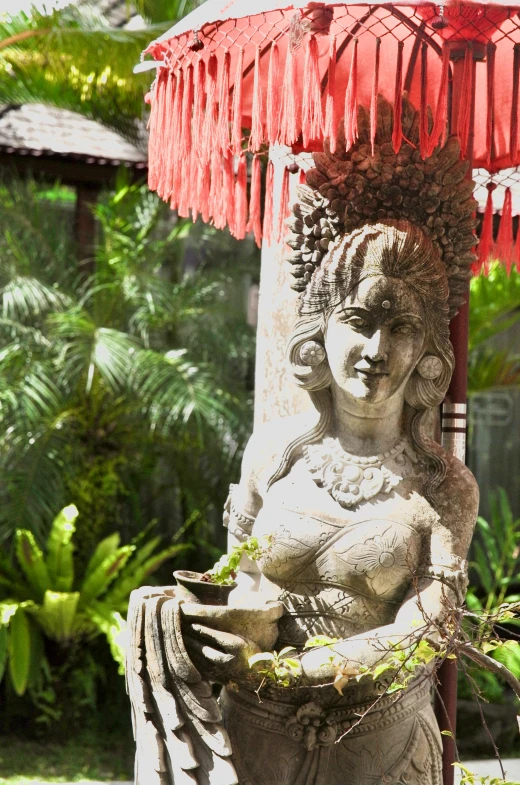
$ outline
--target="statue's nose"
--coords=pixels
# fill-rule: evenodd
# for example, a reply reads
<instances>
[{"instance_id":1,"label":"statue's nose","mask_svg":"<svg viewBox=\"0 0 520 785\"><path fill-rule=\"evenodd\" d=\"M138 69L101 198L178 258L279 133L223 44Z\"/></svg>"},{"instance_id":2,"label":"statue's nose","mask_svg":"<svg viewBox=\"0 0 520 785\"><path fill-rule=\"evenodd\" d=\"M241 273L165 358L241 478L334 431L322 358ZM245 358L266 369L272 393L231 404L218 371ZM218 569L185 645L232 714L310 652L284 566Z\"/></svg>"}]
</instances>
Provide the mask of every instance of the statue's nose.
<instances>
[{"instance_id":1,"label":"statue's nose","mask_svg":"<svg viewBox=\"0 0 520 785\"><path fill-rule=\"evenodd\" d=\"M369 361L374 363L387 361L388 357L387 342L381 330L376 330L367 342L365 346L364 357Z\"/></svg>"}]
</instances>

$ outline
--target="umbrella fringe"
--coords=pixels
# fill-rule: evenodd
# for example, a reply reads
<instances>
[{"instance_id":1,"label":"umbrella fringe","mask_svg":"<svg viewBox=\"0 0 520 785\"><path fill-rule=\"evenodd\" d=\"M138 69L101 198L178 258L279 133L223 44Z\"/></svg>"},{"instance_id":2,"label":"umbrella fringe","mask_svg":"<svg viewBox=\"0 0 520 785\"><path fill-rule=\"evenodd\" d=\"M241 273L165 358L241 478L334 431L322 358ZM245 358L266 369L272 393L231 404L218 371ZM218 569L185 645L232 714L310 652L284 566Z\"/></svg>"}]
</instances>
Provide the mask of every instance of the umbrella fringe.
<instances>
[{"instance_id":1,"label":"umbrella fringe","mask_svg":"<svg viewBox=\"0 0 520 785\"><path fill-rule=\"evenodd\" d=\"M269 161L267 168L266 180L265 208L264 213L263 236L268 245L271 244L273 224L273 198L274 176L274 166L272 161Z\"/></svg>"},{"instance_id":2,"label":"umbrella fringe","mask_svg":"<svg viewBox=\"0 0 520 785\"><path fill-rule=\"evenodd\" d=\"M505 191L505 195L499 229L497 237L496 248L497 255L499 259L505 266L508 274L510 273L512 261L513 247L512 203L512 197L511 190L508 186Z\"/></svg>"},{"instance_id":3,"label":"umbrella fringe","mask_svg":"<svg viewBox=\"0 0 520 785\"><path fill-rule=\"evenodd\" d=\"M243 99L242 84L244 65L244 48L241 46L238 57L233 95L233 111L232 134L231 143L234 155L240 155L242 148L242 127Z\"/></svg>"},{"instance_id":4,"label":"umbrella fringe","mask_svg":"<svg viewBox=\"0 0 520 785\"><path fill-rule=\"evenodd\" d=\"M248 232L253 232L257 246L261 248L262 236L261 207L261 159L256 155L253 159L251 178L251 188L249 210L249 219L246 230Z\"/></svg>"},{"instance_id":5,"label":"umbrella fringe","mask_svg":"<svg viewBox=\"0 0 520 785\"><path fill-rule=\"evenodd\" d=\"M288 168L284 167L282 179L282 183L279 208L278 217L278 222L277 241L281 243L285 232L285 221L288 215L290 192L290 174Z\"/></svg>"},{"instance_id":6,"label":"umbrella fringe","mask_svg":"<svg viewBox=\"0 0 520 785\"><path fill-rule=\"evenodd\" d=\"M175 93L170 143L168 144L169 152L169 159L167 168L169 175L169 182L166 188L166 196L170 201L173 210L178 206L182 181L181 174L181 159L182 111L184 95L184 73L182 69L177 70L177 81Z\"/></svg>"},{"instance_id":7,"label":"umbrella fringe","mask_svg":"<svg viewBox=\"0 0 520 785\"><path fill-rule=\"evenodd\" d=\"M337 128L336 105L336 98L335 94L336 88L336 68L337 46L336 37L334 36L331 42L330 54L329 58L328 77L324 133L324 137L328 138L330 151L333 155L336 151L337 147Z\"/></svg>"},{"instance_id":8,"label":"umbrella fringe","mask_svg":"<svg viewBox=\"0 0 520 785\"><path fill-rule=\"evenodd\" d=\"M234 160L233 155L223 156L224 186L221 193L220 202L220 208L225 218L224 227L226 220L229 227L231 234L235 235L236 231L235 220L235 189Z\"/></svg>"},{"instance_id":9,"label":"umbrella fringe","mask_svg":"<svg viewBox=\"0 0 520 785\"><path fill-rule=\"evenodd\" d=\"M378 119L378 95L379 79L380 61L381 39L376 37L375 59L372 89L370 113L370 134L372 154L374 156L374 150Z\"/></svg>"},{"instance_id":10,"label":"umbrella fringe","mask_svg":"<svg viewBox=\"0 0 520 785\"><path fill-rule=\"evenodd\" d=\"M352 145L357 141L358 135L357 87L357 70L358 48L358 39L354 38L351 64L345 99L344 130L345 134L346 150L349 150Z\"/></svg>"},{"instance_id":11,"label":"umbrella fringe","mask_svg":"<svg viewBox=\"0 0 520 785\"><path fill-rule=\"evenodd\" d=\"M192 147L192 114L194 99L193 65L189 65L186 71L185 84L182 107L181 141L180 146L180 155L182 160L189 160Z\"/></svg>"},{"instance_id":12,"label":"umbrella fringe","mask_svg":"<svg viewBox=\"0 0 520 785\"><path fill-rule=\"evenodd\" d=\"M267 99L267 131L269 144L275 144L278 140L280 129L280 97L279 74L280 69L279 62L279 52L277 43L275 42L271 46L268 76Z\"/></svg>"},{"instance_id":13,"label":"umbrella fringe","mask_svg":"<svg viewBox=\"0 0 520 785\"><path fill-rule=\"evenodd\" d=\"M520 220L519 220L517 228L516 240L515 244L514 253L514 259L516 270L520 273Z\"/></svg>"},{"instance_id":14,"label":"umbrella fringe","mask_svg":"<svg viewBox=\"0 0 520 785\"><path fill-rule=\"evenodd\" d=\"M171 74L166 72L166 69L161 69L157 81L153 98L151 102L151 110L149 124L149 129L150 133L149 138L148 154L149 162L149 185L152 190L157 190L159 179L160 168L158 162L163 150L164 132L164 117L166 102L166 96L167 84L171 78Z\"/></svg>"},{"instance_id":15,"label":"umbrella fringe","mask_svg":"<svg viewBox=\"0 0 520 785\"><path fill-rule=\"evenodd\" d=\"M206 90L206 70L204 60L199 56L195 69L194 84L193 128L192 137L197 147L201 146L203 133L204 121Z\"/></svg>"},{"instance_id":16,"label":"umbrella fringe","mask_svg":"<svg viewBox=\"0 0 520 785\"><path fill-rule=\"evenodd\" d=\"M160 120L162 131L162 150L157 160L159 168L157 189L158 193L165 201L169 200L173 184L174 151L172 146L174 129L174 120L168 111L169 106L175 104L177 89L178 75L172 72L171 79L168 79L163 114Z\"/></svg>"},{"instance_id":17,"label":"umbrella fringe","mask_svg":"<svg viewBox=\"0 0 520 785\"><path fill-rule=\"evenodd\" d=\"M262 100L260 62L260 47L257 46L255 55L254 76L252 111L252 119L251 132L249 142L249 151L256 152L261 148L264 141L263 101Z\"/></svg>"},{"instance_id":18,"label":"umbrella fringe","mask_svg":"<svg viewBox=\"0 0 520 785\"><path fill-rule=\"evenodd\" d=\"M298 114L298 88L297 75L294 60L294 54L291 46L289 46L287 52L282 92L280 121L279 142L290 147L298 140L300 124Z\"/></svg>"},{"instance_id":19,"label":"umbrella fringe","mask_svg":"<svg viewBox=\"0 0 520 785\"><path fill-rule=\"evenodd\" d=\"M450 61L450 54L448 46L444 45L442 55L442 66L441 77L433 127L429 140L426 153L427 157L431 156L436 146L441 142L442 146L446 143L448 128L448 92Z\"/></svg>"},{"instance_id":20,"label":"umbrella fringe","mask_svg":"<svg viewBox=\"0 0 520 785\"><path fill-rule=\"evenodd\" d=\"M247 162L245 153L241 153L239 160L237 176L235 188L235 196L234 200L235 208L234 231L234 236L240 240L245 238L247 230L247 214L248 210L247 195Z\"/></svg>"},{"instance_id":21,"label":"umbrella fringe","mask_svg":"<svg viewBox=\"0 0 520 785\"><path fill-rule=\"evenodd\" d=\"M396 70L394 101L393 112L393 127L392 142L394 151L397 155L401 146L403 137L402 122L402 96L403 74L403 56L404 42L398 41L398 52Z\"/></svg>"},{"instance_id":22,"label":"umbrella fringe","mask_svg":"<svg viewBox=\"0 0 520 785\"><path fill-rule=\"evenodd\" d=\"M204 120L204 124L201 150L201 154L203 163L208 163L211 159L211 153L214 147L217 124L218 113L217 96L217 76L218 64L217 57L212 53L208 61L206 76L206 90L207 94L206 107L206 114Z\"/></svg>"},{"instance_id":23,"label":"umbrella fringe","mask_svg":"<svg viewBox=\"0 0 520 785\"><path fill-rule=\"evenodd\" d=\"M493 246L493 214L494 210L493 205L493 190L497 187L493 184L488 185L488 195L482 225L480 239L478 246L478 259L472 267L474 274L478 274L483 269L487 272L488 261L492 254Z\"/></svg>"},{"instance_id":24,"label":"umbrella fringe","mask_svg":"<svg viewBox=\"0 0 520 785\"><path fill-rule=\"evenodd\" d=\"M510 127L510 146L509 144L511 162L512 166L516 166L518 158L518 110L519 88L520 52L520 45L515 43L514 48L513 75L512 96L511 118Z\"/></svg>"},{"instance_id":25,"label":"umbrella fringe","mask_svg":"<svg viewBox=\"0 0 520 785\"><path fill-rule=\"evenodd\" d=\"M321 92L321 84L319 66L319 57L318 44L315 36L311 35L308 40L305 57L303 91L302 122L302 134L304 147L308 146L309 142L320 138L323 131L323 122Z\"/></svg>"},{"instance_id":26,"label":"umbrella fringe","mask_svg":"<svg viewBox=\"0 0 520 785\"><path fill-rule=\"evenodd\" d=\"M494 135L495 90L495 70L496 46L493 42L489 42L487 46L487 61L486 65L487 77L487 107L486 130L487 163L490 164L491 160L494 143L493 139Z\"/></svg>"},{"instance_id":27,"label":"umbrella fringe","mask_svg":"<svg viewBox=\"0 0 520 785\"><path fill-rule=\"evenodd\" d=\"M220 73L219 88L219 110L217 132L217 143L225 157L230 154L230 102L229 98L230 86L230 68L231 56L227 49L224 54L223 63Z\"/></svg>"},{"instance_id":28,"label":"umbrella fringe","mask_svg":"<svg viewBox=\"0 0 520 785\"><path fill-rule=\"evenodd\" d=\"M419 143L421 155L423 159L426 157L429 141L428 118L427 87L427 65L428 45L424 42L421 47L421 71L420 94L420 109L419 132Z\"/></svg>"},{"instance_id":29,"label":"umbrella fringe","mask_svg":"<svg viewBox=\"0 0 520 785\"><path fill-rule=\"evenodd\" d=\"M465 157L467 149L469 135L473 89L473 72L474 68L473 51L473 47L470 42L465 51L463 75L461 89L458 129L458 137L461 149L461 156Z\"/></svg>"}]
</instances>

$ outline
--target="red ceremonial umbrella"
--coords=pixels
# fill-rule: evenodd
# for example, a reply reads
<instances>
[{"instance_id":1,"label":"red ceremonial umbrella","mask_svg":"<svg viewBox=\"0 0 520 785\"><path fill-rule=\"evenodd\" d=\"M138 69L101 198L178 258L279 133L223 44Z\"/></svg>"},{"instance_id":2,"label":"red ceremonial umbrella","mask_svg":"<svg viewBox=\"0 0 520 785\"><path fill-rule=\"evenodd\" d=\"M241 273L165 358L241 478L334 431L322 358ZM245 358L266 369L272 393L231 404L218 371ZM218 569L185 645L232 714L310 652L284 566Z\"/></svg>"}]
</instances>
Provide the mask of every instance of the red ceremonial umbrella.
<instances>
[{"instance_id":1,"label":"red ceremonial umbrella","mask_svg":"<svg viewBox=\"0 0 520 785\"><path fill-rule=\"evenodd\" d=\"M284 0L209 0L146 49L154 62L141 67L157 67L157 77L150 94L151 106L149 160L149 186L183 215L200 216L240 238L249 230L269 241L273 224L273 168L269 163L265 190L261 182L261 157L273 144L283 145L296 152L321 150L326 139L333 150L338 145L337 128L343 120L347 150L357 139L358 106L370 107L372 141L376 135L378 94L393 105L393 147L397 153L403 140L401 117L403 91L420 113L420 152L424 158L450 133L458 136L463 157L491 173L520 164L518 118L520 63L520 6L492 2L469 3L452 0L441 4L404 2L380 3ZM465 448L467 348L467 304L452 321L451 334L457 363L443 409L443 445L463 459ZM446 713L454 728L456 703L456 665L449 660L443 668L440 724L446 728ZM445 736L444 783L453 783L453 741ZM289 175L286 169L281 190L281 217L287 209ZM252 154L251 184L248 189L247 155Z\"/></svg>"}]
</instances>

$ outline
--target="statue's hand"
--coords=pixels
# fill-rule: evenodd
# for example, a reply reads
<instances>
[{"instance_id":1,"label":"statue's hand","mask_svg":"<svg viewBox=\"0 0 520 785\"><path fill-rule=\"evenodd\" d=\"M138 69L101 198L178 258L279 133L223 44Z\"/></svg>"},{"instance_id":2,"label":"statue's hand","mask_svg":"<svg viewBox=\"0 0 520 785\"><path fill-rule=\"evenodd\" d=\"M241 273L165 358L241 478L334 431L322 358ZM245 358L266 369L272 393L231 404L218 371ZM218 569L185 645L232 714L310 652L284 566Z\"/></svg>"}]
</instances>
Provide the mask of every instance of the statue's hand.
<instances>
[{"instance_id":1,"label":"statue's hand","mask_svg":"<svg viewBox=\"0 0 520 785\"><path fill-rule=\"evenodd\" d=\"M268 651L273 648L278 635L277 622L283 612L283 605L279 603L271 603L267 605L235 608L224 606L210 606L188 603L182 603L180 607L183 619L183 638L188 654L203 676L222 683L232 680L249 680L252 676L248 661L252 655L261 651Z\"/></svg>"}]
</instances>

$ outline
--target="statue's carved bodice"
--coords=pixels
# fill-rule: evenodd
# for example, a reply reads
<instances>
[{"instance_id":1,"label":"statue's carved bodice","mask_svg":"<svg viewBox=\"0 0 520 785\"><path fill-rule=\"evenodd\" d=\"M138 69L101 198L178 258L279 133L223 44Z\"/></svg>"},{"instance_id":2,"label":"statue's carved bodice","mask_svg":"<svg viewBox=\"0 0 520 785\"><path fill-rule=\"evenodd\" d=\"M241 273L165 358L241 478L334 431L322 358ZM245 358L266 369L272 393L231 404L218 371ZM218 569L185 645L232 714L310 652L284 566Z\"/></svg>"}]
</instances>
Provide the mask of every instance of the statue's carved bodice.
<instances>
[{"instance_id":1,"label":"statue's carved bodice","mask_svg":"<svg viewBox=\"0 0 520 785\"><path fill-rule=\"evenodd\" d=\"M284 602L286 613L280 623L280 643L302 644L310 637L320 634L342 638L366 631L393 621L418 567L428 561L430 533L437 514L414 487L414 477L409 478L396 492L382 498L377 497L350 510L343 509L324 489L316 486L302 461L298 461L287 477L274 484L267 493L254 527L255 536L271 535L271 544L260 564L263 591Z\"/></svg>"}]
</instances>

